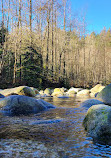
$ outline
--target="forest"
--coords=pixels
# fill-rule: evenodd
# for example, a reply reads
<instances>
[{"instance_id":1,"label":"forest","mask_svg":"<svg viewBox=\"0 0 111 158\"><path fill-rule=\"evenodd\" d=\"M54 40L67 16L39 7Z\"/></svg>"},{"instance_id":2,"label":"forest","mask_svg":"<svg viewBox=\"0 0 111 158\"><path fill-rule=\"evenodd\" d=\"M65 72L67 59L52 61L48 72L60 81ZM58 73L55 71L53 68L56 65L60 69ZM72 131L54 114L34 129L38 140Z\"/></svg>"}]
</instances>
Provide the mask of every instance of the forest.
<instances>
[{"instance_id":1,"label":"forest","mask_svg":"<svg viewBox=\"0 0 111 158\"><path fill-rule=\"evenodd\" d=\"M98 83L106 84L110 83L111 73L111 29L106 30L105 27L98 35L94 32L88 34L87 28L87 24L84 11L79 11L73 14L71 10L71 5L68 0L1 0L0 7L0 74L0 78L1 88L12 87L22 85L32 86L37 88L56 87L81 87L88 88Z\"/></svg>"}]
</instances>

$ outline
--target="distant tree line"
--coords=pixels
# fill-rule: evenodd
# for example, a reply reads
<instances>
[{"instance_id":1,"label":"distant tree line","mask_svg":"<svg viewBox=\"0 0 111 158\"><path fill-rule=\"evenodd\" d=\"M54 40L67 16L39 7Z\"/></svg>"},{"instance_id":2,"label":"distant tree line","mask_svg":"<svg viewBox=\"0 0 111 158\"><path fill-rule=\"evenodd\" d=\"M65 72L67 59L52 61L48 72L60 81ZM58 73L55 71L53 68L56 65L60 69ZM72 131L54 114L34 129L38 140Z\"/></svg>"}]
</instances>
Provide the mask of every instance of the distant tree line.
<instances>
[{"instance_id":1,"label":"distant tree line","mask_svg":"<svg viewBox=\"0 0 111 158\"><path fill-rule=\"evenodd\" d=\"M89 35L86 34L86 23L84 15L72 15L70 4L67 0L14 0L2 0L0 6L0 13L2 16L0 20L1 21L0 30L0 72L1 88L3 88L21 85L25 85L32 86L40 88L44 87L63 86L69 87L74 86L79 86L86 87L90 86L99 82L105 84L110 82L111 74L111 30L103 29L100 34L96 34L93 32Z\"/></svg>"}]
</instances>

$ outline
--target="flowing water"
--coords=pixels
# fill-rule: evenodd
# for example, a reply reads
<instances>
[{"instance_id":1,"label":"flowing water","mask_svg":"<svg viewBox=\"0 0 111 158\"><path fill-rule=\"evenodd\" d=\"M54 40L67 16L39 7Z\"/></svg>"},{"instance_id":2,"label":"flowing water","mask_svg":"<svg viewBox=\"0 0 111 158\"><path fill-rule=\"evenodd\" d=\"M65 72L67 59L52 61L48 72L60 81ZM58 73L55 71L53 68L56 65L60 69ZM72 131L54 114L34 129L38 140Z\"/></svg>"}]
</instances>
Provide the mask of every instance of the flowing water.
<instances>
[{"instance_id":1,"label":"flowing water","mask_svg":"<svg viewBox=\"0 0 111 158\"><path fill-rule=\"evenodd\" d=\"M87 110L81 108L80 103L85 99L69 98L45 98L44 100L53 104L57 107L57 108L46 111L38 114L27 116L16 117L12 117L0 116L0 135L1 139L0 144L0 158L8 158L6 157L13 158L71 158L76 158L80 157L85 158L91 158L102 157L111 158L111 146L106 145L94 144L93 139L87 136L82 125L83 120Z\"/></svg>"}]
</instances>

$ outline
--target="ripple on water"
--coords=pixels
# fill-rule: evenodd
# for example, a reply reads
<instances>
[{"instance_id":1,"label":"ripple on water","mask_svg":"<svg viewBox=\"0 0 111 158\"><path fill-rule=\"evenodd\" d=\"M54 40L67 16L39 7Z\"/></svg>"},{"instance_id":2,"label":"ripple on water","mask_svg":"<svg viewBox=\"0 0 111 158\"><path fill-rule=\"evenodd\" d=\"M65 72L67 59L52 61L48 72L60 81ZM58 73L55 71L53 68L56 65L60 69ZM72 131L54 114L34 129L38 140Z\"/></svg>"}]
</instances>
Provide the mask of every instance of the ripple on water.
<instances>
[{"instance_id":1,"label":"ripple on water","mask_svg":"<svg viewBox=\"0 0 111 158\"><path fill-rule=\"evenodd\" d=\"M78 101L71 98L63 100L64 99L57 98L57 100L52 98L51 97L49 102L55 105L57 105L57 108L46 111L42 113L39 113L34 115L17 117L6 117L0 116L0 134L1 138L4 131L7 131L7 135L6 139L3 139L2 138L0 142L0 158L10 157L11 158L41 158L71 158L75 158L79 157L86 158L107 157L111 157L111 146L96 144L95 145L92 139L92 138L86 136L86 134L83 127L82 126L82 122L84 118L86 111L83 111L79 108L80 100ZM16 129L17 127L17 137L13 137L13 134L15 134L16 136L16 132L14 133L15 127ZM22 135L23 133L23 139L22 137L21 133ZM12 129L11 133L10 129ZM47 100L48 102L48 97ZM23 128L24 130L21 129ZM27 135L27 140L26 138Z\"/></svg>"}]
</instances>

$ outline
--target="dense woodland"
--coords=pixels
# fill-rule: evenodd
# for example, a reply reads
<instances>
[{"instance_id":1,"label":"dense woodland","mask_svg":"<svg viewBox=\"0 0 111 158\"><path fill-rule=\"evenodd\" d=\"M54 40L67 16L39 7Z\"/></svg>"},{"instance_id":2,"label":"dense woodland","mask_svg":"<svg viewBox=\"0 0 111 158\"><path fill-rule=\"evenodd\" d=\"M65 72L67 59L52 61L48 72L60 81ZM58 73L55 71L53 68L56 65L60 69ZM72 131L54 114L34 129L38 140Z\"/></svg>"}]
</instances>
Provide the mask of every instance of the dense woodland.
<instances>
[{"instance_id":1,"label":"dense woodland","mask_svg":"<svg viewBox=\"0 0 111 158\"><path fill-rule=\"evenodd\" d=\"M87 27L85 19L85 14L81 11L82 12L72 14L70 1L66 0L1 0L0 5L0 63L0 76L1 88L4 88L21 85L25 85L37 87L39 88L63 86L68 87L74 86L77 87L89 87L99 82L105 84L110 83L111 73L111 30L103 29L100 34L96 34L93 32L89 35L87 31Z\"/></svg>"}]
</instances>

